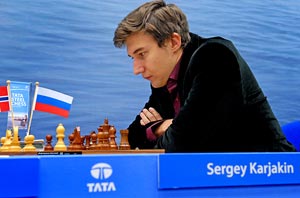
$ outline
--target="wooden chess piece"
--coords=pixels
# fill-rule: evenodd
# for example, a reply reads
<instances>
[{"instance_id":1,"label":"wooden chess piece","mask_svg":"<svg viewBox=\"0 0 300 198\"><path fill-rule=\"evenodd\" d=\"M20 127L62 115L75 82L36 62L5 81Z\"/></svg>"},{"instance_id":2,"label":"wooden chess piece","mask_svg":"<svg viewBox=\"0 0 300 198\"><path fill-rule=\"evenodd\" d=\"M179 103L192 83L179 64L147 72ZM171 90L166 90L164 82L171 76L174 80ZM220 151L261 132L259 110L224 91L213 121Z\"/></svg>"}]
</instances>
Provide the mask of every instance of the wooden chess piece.
<instances>
[{"instance_id":1,"label":"wooden chess piece","mask_svg":"<svg viewBox=\"0 0 300 198\"><path fill-rule=\"evenodd\" d=\"M85 138L85 149L88 150L90 149L90 144L91 136L90 135L86 135Z\"/></svg>"},{"instance_id":2,"label":"wooden chess piece","mask_svg":"<svg viewBox=\"0 0 300 198\"><path fill-rule=\"evenodd\" d=\"M67 149L67 148L64 142L65 133L65 129L63 125L60 123L56 129L56 134L57 142L54 148L54 151L66 151Z\"/></svg>"},{"instance_id":3,"label":"wooden chess piece","mask_svg":"<svg viewBox=\"0 0 300 198\"><path fill-rule=\"evenodd\" d=\"M52 145L51 146L52 139L52 135L46 135L46 141L47 143L44 148L44 151L53 151L54 149Z\"/></svg>"},{"instance_id":4,"label":"wooden chess piece","mask_svg":"<svg viewBox=\"0 0 300 198\"><path fill-rule=\"evenodd\" d=\"M2 148L4 144L5 140L5 137L1 137L1 143L0 152L4 149Z\"/></svg>"},{"instance_id":5,"label":"wooden chess piece","mask_svg":"<svg viewBox=\"0 0 300 198\"><path fill-rule=\"evenodd\" d=\"M72 149L73 145L72 144L74 140L74 134L72 133L68 136L69 140L69 147L68 145L67 150L73 150L73 147Z\"/></svg>"},{"instance_id":6,"label":"wooden chess piece","mask_svg":"<svg viewBox=\"0 0 300 198\"><path fill-rule=\"evenodd\" d=\"M26 135L24 139L25 145L23 149L23 151L36 151L36 149L33 144L35 138L34 135Z\"/></svg>"},{"instance_id":7,"label":"wooden chess piece","mask_svg":"<svg viewBox=\"0 0 300 198\"><path fill-rule=\"evenodd\" d=\"M13 138L10 145L9 151L14 152L20 152L22 150L20 144L20 142L18 136L18 127L16 126L14 127L13 128Z\"/></svg>"},{"instance_id":8,"label":"wooden chess piece","mask_svg":"<svg viewBox=\"0 0 300 198\"><path fill-rule=\"evenodd\" d=\"M110 125L108 124L108 120L107 117L104 121L104 124L99 127L98 130L98 135L97 133L98 140L97 149L102 150L108 150L110 149L109 140L109 131Z\"/></svg>"},{"instance_id":9,"label":"wooden chess piece","mask_svg":"<svg viewBox=\"0 0 300 198\"><path fill-rule=\"evenodd\" d=\"M85 136L81 136L81 150L86 150L86 148L84 144L85 140Z\"/></svg>"},{"instance_id":10,"label":"wooden chess piece","mask_svg":"<svg viewBox=\"0 0 300 198\"><path fill-rule=\"evenodd\" d=\"M72 144L70 148L72 150L82 150L82 142L80 132L80 127L76 127L73 132L74 140L73 138Z\"/></svg>"},{"instance_id":11,"label":"wooden chess piece","mask_svg":"<svg viewBox=\"0 0 300 198\"><path fill-rule=\"evenodd\" d=\"M117 144L115 140L116 136L115 133L116 135L116 129L112 124L109 129L109 140L110 140L109 142L111 150L118 150L118 148Z\"/></svg>"},{"instance_id":12,"label":"wooden chess piece","mask_svg":"<svg viewBox=\"0 0 300 198\"><path fill-rule=\"evenodd\" d=\"M6 136L1 138L1 140L2 146L0 151L8 151L10 147L12 139L12 137L11 130L6 130Z\"/></svg>"},{"instance_id":13,"label":"wooden chess piece","mask_svg":"<svg viewBox=\"0 0 300 198\"><path fill-rule=\"evenodd\" d=\"M93 131L90 136L91 136L91 140L92 142L89 148L89 150L97 150L97 134Z\"/></svg>"},{"instance_id":14,"label":"wooden chess piece","mask_svg":"<svg viewBox=\"0 0 300 198\"><path fill-rule=\"evenodd\" d=\"M120 130L121 138L119 148L119 150L130 150L130 146L128 140L128 133L129 133L128 129L122 129L124 130Z\"/></svg>"},{"instance_id":15,"label":"wooden chess piece","mask_svg":"<svg viewBox=\"0 0 300 198\"><path fill-rule=\"evenodd\" d=\"M106 142L105 140L106 136L103 131L99 131L97 135L98 143L96 148L98 149L96 150L108 150L107 147L108 146L104 143Z\"/></svg>"},{"instance_id":16,"label":"wooden chess piece","mask_svg":"<svg viewBox=\"0 0 300 198\"><path fill-rule=\"evenodd\" d=\"M80 131L80 127L79 126L75 128L74 133L74 141L72 143L74 147L75 150L81 150L82 148L82 143Z\"/></svg>"}]
</instances>

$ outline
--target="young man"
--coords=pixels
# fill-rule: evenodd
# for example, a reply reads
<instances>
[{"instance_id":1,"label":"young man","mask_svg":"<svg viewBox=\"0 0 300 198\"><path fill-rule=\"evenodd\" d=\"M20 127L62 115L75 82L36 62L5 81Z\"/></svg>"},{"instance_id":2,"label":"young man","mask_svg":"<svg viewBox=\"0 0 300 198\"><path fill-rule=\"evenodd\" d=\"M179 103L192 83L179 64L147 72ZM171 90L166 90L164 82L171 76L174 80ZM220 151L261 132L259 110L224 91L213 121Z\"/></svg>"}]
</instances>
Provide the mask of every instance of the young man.
<instances>
[{"instance_id":1,"label":"young man","mask_svg":"<svg viewBox=\"0 0 300 198\"><path fill-rule=\"evenodd\" d=\"M204 38L189 32L188 22L184 13L175 4L167 4L163 1L152 1L144 4L127 15L120 23L115 31L114 43L116 47L126 46L128 55L133 59L133 66L134 74L141 74L145 79L150 81L152 92L148 101L140 113L129 127L129 142L132 148L148 149L153 148L164 149L168 152L248 152L271 151L295 151L294 147L288 142L282 132L279 124L270 107L268 102L246 62L245 62L231 42L220 37Z\"/></svg>"}]
</instances>

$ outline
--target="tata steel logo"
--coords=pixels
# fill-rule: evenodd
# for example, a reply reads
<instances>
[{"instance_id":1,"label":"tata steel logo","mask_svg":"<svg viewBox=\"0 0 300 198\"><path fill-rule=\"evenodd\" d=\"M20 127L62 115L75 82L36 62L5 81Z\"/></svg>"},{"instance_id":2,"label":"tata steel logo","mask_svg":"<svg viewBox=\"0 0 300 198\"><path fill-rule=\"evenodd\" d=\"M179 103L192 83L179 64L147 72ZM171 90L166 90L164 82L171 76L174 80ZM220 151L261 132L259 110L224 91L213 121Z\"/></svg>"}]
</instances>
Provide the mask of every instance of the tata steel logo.
<instances>
[{"instance_id":1,"label":"tata steel logo","mask_svg":"<svg viewBox=\"0 0 300 198\"><path fill-rule=\"evenodd\" d=\"M96 179L101 179L99 180L107 179L111 176L113 171L110 165L105 163L97 163L99 164L95 164L92 168L91 171L91 175Z\"/></svg>"},{"instance_id":2,"label":"tata steel logo","mask_svg":"<svg viewBox=\"0 0 300 198\"><path fill-rule=\"evenodd\" d=\"M102 182L88 183L87 185L89 193L90 192L105 192L116 191L115 183L107 180L112 176L113 170L111 166L109 164L105 163L98 163L94 165L93 165L90 171L92 177L97 180L99 180Z\"/></svg>"}]
</instances>

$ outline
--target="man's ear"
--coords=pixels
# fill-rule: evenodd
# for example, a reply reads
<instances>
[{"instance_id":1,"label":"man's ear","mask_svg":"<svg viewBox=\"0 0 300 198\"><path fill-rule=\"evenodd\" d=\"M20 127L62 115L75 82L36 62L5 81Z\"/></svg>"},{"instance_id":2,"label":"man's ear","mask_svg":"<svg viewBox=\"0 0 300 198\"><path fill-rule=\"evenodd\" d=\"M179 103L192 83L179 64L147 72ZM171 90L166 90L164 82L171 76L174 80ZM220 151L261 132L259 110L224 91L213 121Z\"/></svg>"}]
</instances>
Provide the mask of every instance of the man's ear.
<instances>
[{"instance_id":1,"label":"man's ear","mask_svg":"<svg viewBox=\"0 0 300 198\"><path fill-rule=\"evenodd\" d=\"M173 33L171 37L171 42L172 48L175 52L176 51L181 48L181 36L177 33Z\"/></svg>"}]
</instances>

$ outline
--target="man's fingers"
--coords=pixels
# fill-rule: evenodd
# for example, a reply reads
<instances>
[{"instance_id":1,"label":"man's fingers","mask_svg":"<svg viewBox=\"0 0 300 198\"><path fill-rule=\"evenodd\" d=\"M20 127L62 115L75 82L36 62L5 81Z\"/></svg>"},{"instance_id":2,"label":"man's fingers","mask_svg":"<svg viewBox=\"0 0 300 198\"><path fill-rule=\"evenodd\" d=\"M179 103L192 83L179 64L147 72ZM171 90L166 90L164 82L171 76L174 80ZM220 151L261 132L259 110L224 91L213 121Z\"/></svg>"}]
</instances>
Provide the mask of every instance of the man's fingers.
<instances>
[{"instance_id":1,"label":"man's fingers","mask_svg":"<svg viewBox=\"0 0 300 198\"><path fill-rule=\"evenodd\" d=\"M142 119L141 118L140 123L143 127L144 126L146 125Z\"/></svg>"},{"instance_id":2,"label":"man's fingers","mask_svg":"<svg viewBox=\"0 0 300 198\"><path fill-rule=\"evenodd\" d=\"M148 111L148 109L143 109L141 113L140 114L141 119L140 122L141 125L144 126L149 123L154 121L161 120L162 120L162 117L160 115L154 108L150 107Z\"/></svg>"},{"instance_id":3,"label":"man's fingers","mask_svg":"<svg viewBox=\"0 0 300 198\"><path fill-rule=\"evenodd\" d=\"M152 121L156 121L156 119L154 115L148 110L147 109L143 109L142 113L145 115L150 122Z\"/></svg>"},{"instance_id":4,"label":"man's fingers","mask_svg":"<svg viewBox=\"0 0 300 198\"><path fill-rule=\"evenodd\" d=\"M143 111L140 113L141 120L143 120L144 124L147 124L149 121L150 123L150 121Z\"/></svg>"},{"instance_id":5,"label":"man's fingers","mask_svg":"<svg viewBox=\"0 0 300 198\"><path fill-rule=\"evenodd\" d=\"M162 118L158 112L152 107L150 107L149 110L150 113L154 116L156 120L162 120Z\"/></svg>"}]
</instances>

